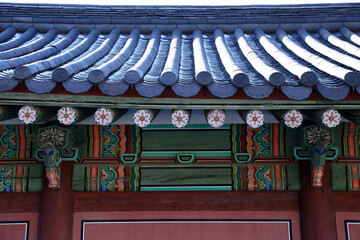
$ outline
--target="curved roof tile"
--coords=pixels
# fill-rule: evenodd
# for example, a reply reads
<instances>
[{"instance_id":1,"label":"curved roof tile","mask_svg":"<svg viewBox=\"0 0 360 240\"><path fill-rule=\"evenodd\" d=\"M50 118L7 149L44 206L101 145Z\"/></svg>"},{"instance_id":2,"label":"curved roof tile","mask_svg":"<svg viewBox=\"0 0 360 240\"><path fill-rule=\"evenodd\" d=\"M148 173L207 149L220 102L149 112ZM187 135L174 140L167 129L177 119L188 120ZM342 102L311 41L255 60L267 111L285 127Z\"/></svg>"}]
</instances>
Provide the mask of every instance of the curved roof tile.
<instances>
[{"instance_id":1,"label":"curved roof tile","mask_svg":"<svg viewBox=\"0 0 360 240\"><path fill-rule=\"evenodd\" d=\"M249 83L249 78L239 67L235 62L226 44L223 31L220 29L216 29L214 32L215 37L215 41L216 47L222 63L225 68L227 73L229 74L234 85L238 87L243 87L248 85Z\"/></svg>"},{"instance_id":2,"label":"curved roof tile","mask_svg":"<svg viewBox=\"0 0 360 240\"><path fill-rule=\"evenodd\" d=\"M203 39L203 34L201 30L200 29L196 29L193 33L193 52L195 71L195 78L198 83L202 85L207 85L213 81L213 77L211 73L208 60L206 55L205 50Z\"/></svg>"},{"instance_id":3,"label":"curved roof tile","mask_svg":"<svg viewBox=\"0 0 360 240\"><path fill-rule=\"evenodd\" d=\"M251 47L248 42L242 29L238 28L235 31L236 38L240 48L243 53L243 54L254 68L267 80L272 84L275 86L280 86L285 83L285 79L284 75L265 63Z\"/></svg>"},{"instance_id":4,"label":"curved roof tile","mask_svg":"<svg viewBox=\"0 0 360 240\"><path fill-rule=\"evenodd\" d=\"M151 38L149 42L143 55L142 56L134 66L128 70L126 72L124 76L125 81L129 84L134 84L140 81L148 70L149 70L153 63L157 53L159 47L160 41L160 37L161 33L159 29L154 29L151 35Z\"/></svg>"},{"instance_id":5,"label":"curved roof tile","mask_svg":"<svg viewBox=\"0 0 360 240\"><path fill-rule=\"evenodd\" d=\"M94 83L98 83L102 81L109 76L109 74L113 72L118 70L125 62L130 56L134 50L138 42L140 33L138 29L133 29L130 35L125 44L118 53L112 58L108 61L105 62L91 71L88 76L89 81ZM115 48L119 46L116 44Z\"/></svg>"},{"instance_id":6,"label":"curved roof tile","mask_svg":"<svg viewBox=\"0 0 360 240\"><path fill-rule=\"evenodd\" d=\"M16 28L11 26L12 27L9 27L5 30L0 33L0 43L6 42L7 41L11 38L16 34Z\"/></svg>"},{"instance_id":7,"label":"curved roof tile","mask_svg":"<svg viewBox=\"0 0 360 240\"><path fill-rule=\"evenodd\" d=\"M141 96L150 97L159 96L168 85L176 95L183 97L196 96L204 86L214 95L220 98L232 97L241 88L246 95L252 98L259 99L268 97L276 86L290 99L301 100L308 98L314 89L327 99L340 100L348 95L350 86L354 86L360 94L360 79L359 75L360 51L359 37L347 28L341 28L339 32L331 34L326 28L320 28L317 33L309 33L302 29L295 34L287 34L283 29L277 29L276 34L265 34L263 29L259 28L245 34L241 28L224 33L224 29L220 28L213 31L208 31L197 29L192 34L176 29L170 34L161 33L159 29L153 30L152 34L141 34L139 30L133 29L130 34L120 34L121 27L113 29L109 35L101 35L97 29L79 35L79 29L73 28L66 34L59 34L57 29L51 29L46 33L40 33L32 26L23 33L17 32L11 26L0 33L0 59L0 91L8 91L14 88L23 80L30 91L38 93L49 93L60 81L67 91L74 93L86 92L97 85L104 94L115 96L125 93L132 84ZM333 53L340 57L333 58Z\"/></svg>"},{"instance_id":8,"label":"curved roof tile","mask_svg":"<svg viewBox=\"0 0 360 240\"><path fill-rule=\"evenodd\" d=\"M181 41L182 39L181 34L182 36L181 30L177 29L175 29L172 34L172 37L170 45L169 50L168 56L163 70L161 74L160 79L161 83L165 84L166 85L171 85L175 83L178 79L179 73L180 60L181 52Z\"/></svg>"},{"instance_id":9,"label":"curved roof tile","mask_svg":"<svg viewBox=\"0 0 360 240\"><path fill-rule=\"evenodd\" d=\"M269 54L276 60L286 69L290 72L295 75L299 78L300 82L307 86L311 86L315 85L318 81L316 74L309 68L300 64L275 46L266 36L262 29L257 28L254 32L258 40L262 46L267 52Z\"/></svg>"}]
</instances>

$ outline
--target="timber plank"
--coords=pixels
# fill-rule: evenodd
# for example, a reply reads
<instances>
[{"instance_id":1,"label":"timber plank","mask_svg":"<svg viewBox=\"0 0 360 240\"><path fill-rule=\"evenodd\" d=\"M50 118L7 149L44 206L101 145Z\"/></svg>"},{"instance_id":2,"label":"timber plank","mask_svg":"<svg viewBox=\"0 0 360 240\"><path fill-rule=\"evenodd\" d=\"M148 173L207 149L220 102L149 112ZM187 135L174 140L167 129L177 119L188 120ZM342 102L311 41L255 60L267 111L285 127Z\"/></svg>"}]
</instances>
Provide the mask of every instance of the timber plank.
<instances>
[{"instance_id":1,"label":"timber plank","mask_svg":"<svg viewBox=\"0 0 360 240\"><path fill-rule=\"evenodd\" d=\"M334 208L336 212L360 212L360 192L349 192L337 191L335 192L334 193Z\"/></svg>"},{"instance_id":2,"label":"timber plank","mask_svg":"<svg viewBox=\"0 0 360 240\"><path fill-rule=\"evenodd\" d=\"M0 213L15 213L34 212L38 212L39 210L40 197L41 193L39 192L33 192L29 193L3 193L0 199Z\"/></svg>"},{"instance_id":3,"label":"timber plank","mask_svg":"<svg viewBox=\"0 0 360 240\"><path fill-rule=\"evenodd\" d=\"M209 210L216 211L232 211L236 210L257 211L299 211L298 192L293 191L283 192L217 192L210 191L206 192L78 192L74 193L74 212L81 212L108 211L199 211L205 211Z\"/></svg>"},{"instance_id":4,"label":"timber plank","mask_svg":"<svg viewBox=\"0 0 360 240\"><path fill-rule=\"evenodd\" d=\"M330 167L328 162L326 162L323 180L323 188L311 188L311 165L310 161L301 161L300 165L301 183L302 184L299 196L300 212L300 221L302 237L303 240L335 240L337 239L335 215L333 204L333 193L330 184Z\"/></svg>"},{"instance_id":5,"label":"timber plank","mask_svg":"<svg viewBox=\"0 0 360 240\"><path fill-rule=\"evenodd\" d=\"M60 164L61 171L60 183L61 187L58 189L52 189L48 188L46 176L44 180L43 190L41 194L41 202L39 214L39 240L60 240L71 239L72 230L73 214L73 196L71 186L72 166L72 162L64 162Z\"/></svg>"}]
</instances>

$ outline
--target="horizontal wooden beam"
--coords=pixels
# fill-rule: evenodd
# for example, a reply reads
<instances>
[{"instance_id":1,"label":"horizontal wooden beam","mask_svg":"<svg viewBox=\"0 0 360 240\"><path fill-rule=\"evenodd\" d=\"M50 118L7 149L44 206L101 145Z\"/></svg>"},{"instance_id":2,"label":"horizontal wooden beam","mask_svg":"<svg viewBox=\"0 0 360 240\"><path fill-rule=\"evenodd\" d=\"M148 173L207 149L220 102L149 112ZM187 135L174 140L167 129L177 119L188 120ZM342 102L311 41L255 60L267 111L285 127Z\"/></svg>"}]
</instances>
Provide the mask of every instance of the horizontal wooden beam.
<instances>
[{"instance_id":1,"label":"horizontal wooden beam","mask_svg":"<svg viewBox=\"0 0 360 240\"><path fill-rule=\"evenodd\" d=\"M74 192L74 212L114 211L202 211L210 210L213 211L299 211L298 192L293 191L283 192L211 192L207 192L118 192Z\"/></svg>"},{"instance_id":2,"label":"horizontal wooden beam","mask_svg":"<svg viewBox=\"0 0 360 240\"><path fill-rule=\"evenodd\" d=\"M55 106L60 107L64 106L81 107L91 107L96 108L100 107L119 108L138 108L161 109L225 109L246 110L259 109L278 110L301 109L325 109L329 108L342 109L360 109L360 100L344 100L335 102L328 100L306 100L302 101L288 100L276 100L266 99L262 100L250 99L214 99L182 98L154 98L107 96L97 95L95 99L93 95L78 95L56 94L43 94L4 92L0 96L0 105L20 105L49 106Z\"/></svg>"},{"instance_id":3,"label":"horizontal wooden beam","mask_svg":"<svg viewBox=\"0 0 360 240\"><path fill-rule=\"evenodd\" d=\"M360 212L360 192L348 192L338 191L334 191L333 193L334 208L336 212Z\"/></svg>"},{"instance_id":4,"label":"horizontal wooden beam","mask_svg":"<svg viewBox=\"0 0 360 240\"><path fill-rule=\"evenodd\" d=\"M1 194L0 201L0 213L15 213L34 212L38 212L39 210L40 198L41 193L39 192L35 192L37 193L5 193Z\"/></svg>"}]
</instances>

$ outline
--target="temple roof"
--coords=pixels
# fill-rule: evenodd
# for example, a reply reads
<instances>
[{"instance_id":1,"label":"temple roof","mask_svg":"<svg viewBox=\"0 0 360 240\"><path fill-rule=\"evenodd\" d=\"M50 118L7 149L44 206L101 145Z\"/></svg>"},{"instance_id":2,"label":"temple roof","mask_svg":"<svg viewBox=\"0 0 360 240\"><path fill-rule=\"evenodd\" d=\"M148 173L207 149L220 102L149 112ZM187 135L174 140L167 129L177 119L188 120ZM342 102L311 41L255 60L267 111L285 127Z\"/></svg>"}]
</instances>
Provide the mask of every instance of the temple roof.
<instances>
[{"instance_id":1,"label":"temple roof","mask_svg":"<svg viewBox=\"0 0 360 240\"><path fill-rule=\"evenodd\" d=\"M248 96L254 99L267 98L275 89L279 89L288 99L299 100L308 99L313 90L319 93L326 99L341 100L347 97L351 88L360 94L360 38L358 34L360 4L318 5L311 6L255 7L121 7L105 6L0 4L0 92L9 91L24 83L29 91L40 94L50 93L58 85L62 85L67 92L75 94L85 93L97 87L106 95L121 96L134 87L141 96L152 98L161 95L168 87L179 97L195 97L203 88L207 88L215 97L228 98L238 94L240 88Z\"/></svg>"}]
</instances>

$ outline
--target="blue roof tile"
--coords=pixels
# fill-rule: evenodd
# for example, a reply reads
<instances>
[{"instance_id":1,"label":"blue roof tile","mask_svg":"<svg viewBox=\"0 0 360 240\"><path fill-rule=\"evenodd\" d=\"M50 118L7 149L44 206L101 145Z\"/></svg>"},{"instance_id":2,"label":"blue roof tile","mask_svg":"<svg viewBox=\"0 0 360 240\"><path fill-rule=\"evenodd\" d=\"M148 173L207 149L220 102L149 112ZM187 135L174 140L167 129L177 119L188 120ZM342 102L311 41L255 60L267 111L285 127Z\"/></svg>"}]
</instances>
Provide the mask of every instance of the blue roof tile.
<instances>
[{"instance_id":1,"label":"blue roof tile","mask_svg":"<svg viewBox=\"0 0 360 240\"><path fill-rule=\"evenodd\" d=\"M354 87L360 95L360 38L357 33L341 27L348 21L360 21L360 4L355 4L351 11L343 7L324 8L318 7L289 7L285 15L285 10L267 6L268 11L255 7L128 7L111 7L23 5L21 9L16 9L11 5L0 4L0 22L14 22L14 27L9 27L0 32L0 91L8 91L14 88L23 80L30 91L41 94L51 92L60 81L66 91L76 94L87 92L97 85L104 94L115 96L123 94L130 88L134 88L142 96L151 98L161 95L166 88L171 88L176 95L182 97L196 96L202 88L206 88L216 97L227 98L237 94L244 94L255 99L267 98L273 91L274 87L279 88L289 99L300 100L308 98L313 91L318 91L325 99L342 100L348 95L350 87ZM346 21L337 25L325 25L316 32L320 25L305 27L307 22L329 23L339 21ZM53 22L77 24L68 26L69 32L64 34ZM36 27L37 22L49 24L47 33L41 32ZM94 23L107 26L106 35L101 34L95 27ZM277 24L262 26L268 22ZM287 29L298 30L294 34ZM160 31L154 26L163 26ZM25 14L24 10L33 9ZM171 23L178 24L166 27ZM283 25L286 29L277 28ZM302 24L307 30L301 29Z\"/></svg>"}]
</instances>

